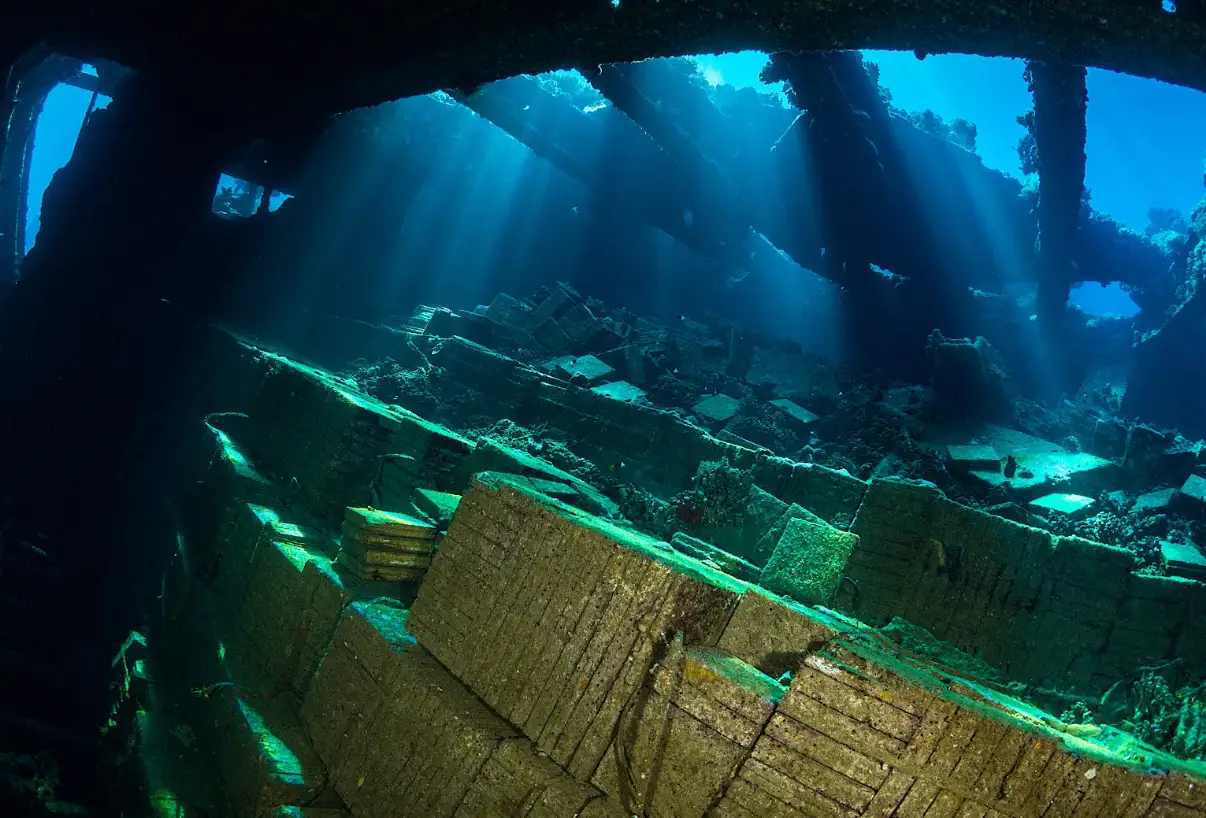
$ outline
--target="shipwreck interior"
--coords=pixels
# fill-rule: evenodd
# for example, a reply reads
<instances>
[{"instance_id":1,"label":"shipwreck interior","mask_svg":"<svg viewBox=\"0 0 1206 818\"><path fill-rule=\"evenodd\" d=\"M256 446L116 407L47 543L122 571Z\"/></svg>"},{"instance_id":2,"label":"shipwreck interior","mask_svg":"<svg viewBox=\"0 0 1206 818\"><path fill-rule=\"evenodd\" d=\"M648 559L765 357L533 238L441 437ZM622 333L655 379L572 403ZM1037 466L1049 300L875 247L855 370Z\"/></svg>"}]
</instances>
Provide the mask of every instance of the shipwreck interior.
<instances>
[{"instance_id":1,"label":"shipwreck interior","mask_svg":"<svg viewBox=\"0 0 1206 818\"><path fill-rule=\"evenodd\" d=\"M6 91L0 101L0 431L0 815L365 818L531 816L1016 817L1206 816L1206 198L1187 216L1158 212L1145 235L1098 211L1086 190L1087 69L1102 68L1206 91L1206 4L1122 0L1000 5L982 0L847 3L707 0L592 0L278 6L256 2L155 8L62 0L6 22L0 37ZM983 164L973 124L895 108L867 48L1021 58L1032 107L1020 114L1022 181ZM72 154L41 195L36 240L31 230L31 167L39 114L60 85L90 94ZM709 85L685 54L767 51L762 79L781 93ZM1095 316L1069 303L1084 282L1121 287L1135 314Z\"/></svg>"}]
</instances>

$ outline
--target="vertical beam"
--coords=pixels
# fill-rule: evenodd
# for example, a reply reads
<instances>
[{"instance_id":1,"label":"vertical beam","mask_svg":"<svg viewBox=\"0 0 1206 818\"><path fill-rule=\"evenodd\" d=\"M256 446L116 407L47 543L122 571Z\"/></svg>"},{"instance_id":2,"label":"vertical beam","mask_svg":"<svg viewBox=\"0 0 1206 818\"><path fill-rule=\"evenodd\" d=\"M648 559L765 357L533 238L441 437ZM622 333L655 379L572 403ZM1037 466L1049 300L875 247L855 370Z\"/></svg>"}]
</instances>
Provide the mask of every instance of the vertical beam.
<instances>
[{"instance_id":1,"label":"vertical beam","mask_svg":"<svg viewBox=\"0 0 1206 818\"><path fill-rule=\"evenodd\" d=\"M1036 142L1039 183L1037 263L1039 287L1037 314L1041 326L1058 336L1065 319L1067 301L1075 275L1076 242L1082 208L1086 160L1085 152L1087 93L1086 68L1056 63L1029 62L1026 68L1026 77L1034 102L1033 134Z\"/></svg>"},{"instance_id":2,"label":"vertical beam","mask_svg":"<svg viewBox=\"0 0 1206 818\"><path fill-rule=\"evenodd\" d=\"M1024 73L1034 100L1033 130L1039 179L1038 226L1035 261L1038 284L1036 318L1051 369L1042 390L1051 399L1077 391L1087 361L1084 350L1074 350L1069 338L1067 302L1077 269L1075 262L1084 191L1087 93L1085 68L1059 63L1029 62Z\"/></svg>"},{"instance_id":3,"label":"vertical beam","mask_svg":"<svg viewBox=\"0 0 1206 818\"><path fill-rule=\"evenodd\" d=\"M798 185L790 188L789 215L801 236L816 231L825 250L820 272L841 285L846 353L852 361L910 379L925 379L929 370L924 343L934 327L957 338L969 322L967 279L961 270L952 270L942 253L936 226L927 217L924 189L919 187L894 136L889 109L880 94L877 78L857 52L776 54L763 74L767 80L787 80L791 102L805 112L793 127L802 153L810 163L809 181L813 189ZM888 266L898 277L877 273L872 264ZM788 252L798 252L798 244L787 244Z\"/></svg>"},{"instance_id":4,"label":"vertical beam","mask_svg":"<svg viewBox=\"0 0 1206 818\"><path fill-rule=\"evenodd\" d=\"M128 628L140 605L139 580L160 556L147 546L156 533L129 539L117 532L131 531L128 517L153 509L171 481L172 465L163 443L170 417L163 409L188 363L187 336L156 320L182 238L208 213L217 177L236 140L232 120L225 113L135 78L123 85L113 103L90 118L66 167L55 175L44 198L40 239L24 261L21 278L0 305L0 381L15 385L0 403L0 428L11 430L9 451L0 470L0 490L27 525L46 533L46 548L71 569L56 587L55 599L71 599L72 605L50 604L36 588L21 589L33 626L45 634L42 661L63 671L78 688L67 700L46 701L42 691L28 690L28 709L51 714L64 725L88 723L104 712L104 681L78 669L105 667L105 653ZM142 494L144 508L129 500ZM147 473L159 470L159 486Z\"/></svg>"}]
</instances>

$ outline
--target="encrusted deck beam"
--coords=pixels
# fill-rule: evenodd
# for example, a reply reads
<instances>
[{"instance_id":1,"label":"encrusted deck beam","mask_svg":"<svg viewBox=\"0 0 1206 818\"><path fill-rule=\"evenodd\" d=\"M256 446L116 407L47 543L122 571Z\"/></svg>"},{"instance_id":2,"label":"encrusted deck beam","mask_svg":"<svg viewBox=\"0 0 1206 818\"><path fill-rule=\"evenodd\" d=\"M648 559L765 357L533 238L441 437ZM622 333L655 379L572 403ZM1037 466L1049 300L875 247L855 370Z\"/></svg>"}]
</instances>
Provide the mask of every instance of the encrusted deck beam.
<instances>
[{"instance_id":1,"label":"encrusted deck beam","mask_svg":"<svg viewBox=\"0 0 1206 818\"><path fill-rule=\"evenodd\" d=\"M107 4L104 14L86 13L81 0L65 0L41 22L52 48L85 59L109 58L129 67L175 80L182 90L224 100L228 107L263 119L282 109L339 111L446 88L468 89L500 78L572 66L634 61L652 57L744 50L831 50L871 48L1016 57L1098 67L1206 90L1206 23L1192 8L1166 13L1158 0L1087 0L1005 3L995 0L870 0L840 4L825 0L622 0L617 7L607 0L477 2L467 1L422 5L357 1L297 7L254 2L152 7L129 0Z\"/></svg>"}]
</instances>

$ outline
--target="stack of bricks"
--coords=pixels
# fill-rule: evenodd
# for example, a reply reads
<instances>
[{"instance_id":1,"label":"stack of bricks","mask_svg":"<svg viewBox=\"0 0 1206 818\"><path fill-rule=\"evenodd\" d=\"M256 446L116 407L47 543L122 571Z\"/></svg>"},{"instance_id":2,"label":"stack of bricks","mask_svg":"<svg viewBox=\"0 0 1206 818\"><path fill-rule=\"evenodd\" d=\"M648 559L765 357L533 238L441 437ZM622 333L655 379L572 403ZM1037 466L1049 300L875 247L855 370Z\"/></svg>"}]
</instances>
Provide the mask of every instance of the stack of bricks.
<instances>
[{"instance_id":1,"label":"stack of bricks","mask_svg":"<svg viewBox=\"0 0 1206 818\"><path fill-rule=\"evenodd\" d=\"M868 483L841 471L816 464L800 463L777 457L764 457L756 460L752 467L756 484L788 504L798 504L827 522L840 528L848 528L858 512L868 488Z\"/></svg>"},{"instance_id":2,"label":"stack of bricks","mask_svg":"<svg viewBox=\"0 0 1206 818\"><path fill-rule=\"evenodd\" d=\"M835 614L786 603L645 538L537 494L529 483L487 473L462 499L410 614L388 603L354 602L331 563L328 538L292 523L270 506L232 501L221 529L216 594L236 615L238 638L224 642L231 653L258 663L260 674L237 673L207 701L230 709L221 722L232 762L223 774L237 816L289 815L295 804L378 818L413 816L618 818L631 813L685 816L879 816L949 818L1046 815L1206 816L1206 796L1185 765L1111 733L1095 741L1092 726L1064 724L998 693L950 678L880 641L874 631ZM849 568L870 575L900 561L917 574L904 602L911 616L930 617L971 647L977 634L1011 632L966 578L986 576L989 557L1016 548L1018 530L956 508L921 487L874 482L856 524ZM1021 600L1036 585L1040 611L1106 611L1085 594L1087 542L1036 535L1000 597ZM1155 582L1122 622L1136 624L1186 589ZM377 512L352 511L352 544L368 554ZM1122 563L1110 560L1107 586L1131 583ZM889 605L868 580L863 601ZM800 477L827 486L823 472Z\"/></svg>"},{"instance_id":3,"label":"stack of bricks","mask_svg":"<svg viewBox=\"0 0 1206 818\"><path fill-rule=\"evenodd\" d=\"M1100 728L1062 723L1007 696L935 673L926 662L904 656L859 623L798 606L784 606L759 591L745 595L720 644L766 670L786 652L802 659L774 715L711 815L728 817L804 818L808 816L1001 816L1068 815L1129 816L1203 815L1206 799L1196 795L1202 780L1188 777L1188 766L1131 742L1116 752L1117 738L1093 741ZM1147 771L1161 768L1174 772L1155 775Z\"/></svg>"},{"instance_id":4,"label":"stack of bricks","mask_svg":"<svg viewBox=\"0 0 1206 818\"><path fill-rule=\"evenodd\" d=\"M412 582L421 581L431 563L437 531L433 525L411 516L367 508L347 508L343 522L340 555L341 564L361 579Z\"/></svg>"},{"instance_id":5,"label":"stack of bricks","mask_svg":"<svg viewBox=\"0 0 1206 818\"><path fill-rule=\"evenodd\" d=\"M1113 765L1123 760L1106 751L986 701L971 688L943 689L937 678L864 644L848 643L807 657L771 722L718 807L717 816L789 818L819 815L988 815L1021 816L1050 814L1137 815L1171 814L1152 807L1163 780Z\"/></svg>"},{"instance_id":6,"label":"stack of bricks","mask_svg":"<svg viewBox=\"0 0 1206 818\"><path fill-rule=\"evenodd\" d=\"M462 804L466 815L506 815L489 804L563 772L579 782L590 781L628 814L801 818L808 816L1025 816L1051 814L1186 816L1206 814L1185 763L1132 743L1117 751L1118 741L1094 726L1068 725L995 691L952 678L923 660L902 653L872 629L834 614L786 604L762 591L721 582L688 559L668 566L669 557L650 543L552 501L530 495L501 476L487 474L466 494L410 617L411 632L464 684L547 758L521 763L497 750ZM785 669L792 672L787 690L774 679Z\"/></svg>"},{"instance_id":7,"label":"stack of bricks","mask_svg":"<svg viewBox=\"0 0 1206 818\"><path fill-rule=\"evenodd\" d=\"M619 724L613 745L595 774L594 783L622 804L628 813L644 815L703 816L723 794L762 733L784 691L782 685L741 660L710 648L681 648L668 657Z\"/></svg>"},{"instance_id":8,"label":"stack of bricks","mask_svg":"<svg viewBox=\"0 0 1206 818\"><path fill-rule=\"evenodd\" d=\"M354 386L320 371L280 358L271 373L265 378L254 401L248 447L256 462L285 485L317 516L334 524L342 515L344 507L368 504L375 481L379 480L384 462L391 458L407 460L412 466L403 477L407 485L395 489L406 494L417 487L456 489L462 477L462 465L473 447L469 441L401 409L387 406L354 390Z\"/></svg>"},{"instance_id":9,"label":"stack of bricks","mask_svg":"<svg viewBox=\"0 0 1206 818\"><path fill-rule=\"evenodd\" d=\"M365 503L368 488L378 469L378 458L390 452L394 422L386 409L351 392L348 385L340 383L321 372L283 359L263 381L252 408L252 430L247 444L255 460L317 513Z\"/></svg>"},{"instance_id":10,"label":"stack of bricks","mask_svg":"<svg viewBox=\"0 0 1206 818\"><path fill-rule=\"evenodd\" d=\"M247 591L237 614L238 624L250 647L259 658L260 669L272 692L288 690L304 693L323 656L348 594L329 557L319 552L310 544L278 539L272 525L263 535L248 568Z\"/></svg>"},{"instance_id":11,"label":"stack of bricks","mask_svg":"<svg viewBox=\"0 0 1206 818\"><path fill-rule=\"evenodd\" d=\"M449 408L463 414L487 410L495 417L520 417L534 400L540 384L547 377L513 359L461 337L453 337L441 345L433 355L432 361L446 372L446 381L457 391L472 395L462 395L461 405L449 402Z\"/></svg>"},{"instance_id":12,"label":"stack of bricks","mask_svg":"<svg viewBox=\"0 0 1206 818\"><path fill-rule=\"evenodd\" d=\"M272 815L282 808L300 809L303 805L312 809L328 808L333 816L346 816L339 798L330 787L324 766L313 750L297 715L295 702L288 697L268 699L222 690L214 693L215 722L220 728L221 747L215 758L227 815L250 818Z\"/></svg>"},{"instance_id":13,"label":"stack of bricks","mask_svg":"<svg viewBox=\"0 0 1206 818\"><path fill-rule=\"evenodd\" d=\"M752 465L754 457L751 450L717 440L675 414L649 405L619 401L588 389L547 383L540 386L537 400L531 409L532 418L578 442L574 450L598 463L624 463L629 474L638 474L651 485L662 486L671 494L690 484L700 462L728 458L733 465L742 468Z\"/></svg>"},{"instance_id":14,"label":"stack of bricks","mask_svg":"<svg viewBox=\"0 0 1206 818\"><path fill-rule=\"evenodd\" d=\"M248 585L254 561L261 547L270 542L297 545L315 555L333 556L337 546L333 539L316 530L298 524L286 513L275 508L254 503L244 503L230 509L224 518L216 545L219 556L213 575L213 587L227 609L237 612L241 609L248 594Z\"/></svg>"},{"instance_id":15,"label":"stack of bricks","mask_svg":"<svg viewBox=\"0 0 1206 818\"><path fill-rule=\"evenodd\" d=\"M203 565L219 559L223 542L230 534L230 527L246 503L272 505L279 497L279 489L251 461L245 450L226 433L207 424L206 428L215 441L215 451L202 480L198 482L184 509L184 527L190 542L194 544L194 560Z\"/></svg>"},{"instance_id":16,"label":"stack of bricks","mask_svg":"<svg viewBox=\"0 0 1206 818\"><path fill-rule=\"evenodd\" d=\"M303 704L301 713L318 753L327 764L334 787L355 817L398 818L413 816L456 816L479 818L590 816L613 818L621 816L598 790L565 774L431 657L407 631L407 613L385 604L357 602L346 610L321 668Z\"/></svg>"},{"instance_id":17,"label":"stack of bricks","mask_svg":"<svg viewBox=\"0 0 1206 818\"><path fill-rule=\"evenodd\" d=\"M496 750L487 761L455 813L456 818L510 818L514 816L529 816L533 818L560 818L565 815L580 818L628 818L629 814L616 802L591 786L575 780L523 738L501 741Z\"/></svg>"},{"instance_id":18,"label":"stack of bricks","mask_svg":"<svg viewBox=\"0 0 1206 818\"><path fill-rule=\"evenodd\" d=\"M898 616L998 668L1009 668L1011 677L1023 682L1068 687L1090 697L1100 696L1126 669L1178 659L1194 674L1206 671L1206 651L1198 647L1200 640L1185 638L1206 615L1206 585L1171 578L1138 576L1132 552L1074 537L1061 537L955 504L931 486L876 478L872 482L851 529L859 538L845 567L845 590L828 603L872 624L883 624Z\"/></svg>"},{"instance_id":19,"label":"stack of bricks","mask_svg":"<svg viewBox=\"0 0 1206 818\"><path fill-rule=\"evenodd\" d=\"M651 540L550 500L542 501L510 484L505 476L483 474L463 500L413 608L409 628L435 657L553 760L581 781L590 780L611 743L621 712L637 696L651 667L665 650L667 634L682 633L690 645L714 645L746 584L657 547Z\"/></svg>"},{"instance_id":20,"label":"stack of bricks","mask_svg":"<svg viewBox=\"0 0 1206 818\"><path fill-rule=\"evenodd\" d=\"M175 762L178 751L200 754L200 760L181 759L180 764L214 763L216 791L231 818L265 818L285 810L315 809L315 816L345 817L340 799L328 785L328 775L296 713L300 694L304 694L325 652L346 601L346 593L327 555L329 537L289 522L272 509L245 503L232 518L227 537L221 544L223 559L211 583L195 582L171 635L156 647L159 661L155 683L176 693L157 692L156 703L171 702L171 706L154 708L144 736L165 730L164 723L176 720L169 757Z\"/></svg>"}]
</instances>

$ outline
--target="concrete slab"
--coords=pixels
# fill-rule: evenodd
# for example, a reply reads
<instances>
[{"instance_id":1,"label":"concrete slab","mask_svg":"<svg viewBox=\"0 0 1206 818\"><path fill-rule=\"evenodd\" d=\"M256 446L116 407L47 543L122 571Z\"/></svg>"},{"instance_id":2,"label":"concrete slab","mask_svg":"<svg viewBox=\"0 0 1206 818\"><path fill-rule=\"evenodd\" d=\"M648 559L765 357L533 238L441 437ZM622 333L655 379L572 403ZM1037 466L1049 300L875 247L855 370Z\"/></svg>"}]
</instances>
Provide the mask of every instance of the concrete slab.
<instances>
[{"instance_id":1,"label":"concrete slab","mask_svg":"<svg viewBox=\"0 0 1206 818\"><path fill-rule=\"evenodd\" d=\"M1206 580L1206 558L1196 546L1192 544L1165 541L1160 544L1166 562L1169 575L1198 580Z\"/></svg>"},{"instance_id":2,"label":"concrete slab","mask_svg":"<svg viewBox=\"0 0 1206 818\"><path fill-rule=\"evenodd\" d=\"M1092 513L1097 503L1093 498L1074 494L1050 494L1037 499L1028 504L1028 509L1034 513L1047 518L1058 517L1066 517L1072 519L1083 519Z\"/></svg>"},{"instance_id":3,"label":"concrete slab","mask_svg":"<svg viewBox=\"0 0 1206 818\"><path fill-rule=\"evenodd\" d=\"M612 375L614 368L593 355L584 355L576 358L570 357L558 359L557 365L558 373L568 377L580 376L591 383L597 383Z\"/></svg>"},{"instance_id":4,"label":"concrete slab","mask_svg":"<svg viewBox=\"0 0 1206 818\"><path fill-rule=\"evenodd\" d=\"M992 446L984 444L972 444L968 445L947 445L947 454L952 470L961 473L976 471L992 472L1001 470L1001 457Z\"/></svg>"},{"instance_id":5,"label":"concrete slab","mask_svg":"<svg viewBox=\"0 0 1206 818\"><path fill-rule=\"evenodd\" d=\"M774 406L784 412L792 424L799 431L806 431L819 420L818 416L793 401L786 399L777 399L770 401L770 405Z\"/></svg>"},{"instance_id":6,"label":"concrete slab","mask_svg":"<svg viewBox=\"0 0 1206 818\"><path fill-rule=\"evenodd\" d=\"M1173 497L1173 508L1189 516L1200 519L1206 518L1206 479L1196 475L1190 475Z\"/></svg>"},{"instance_id":7,"label":"concrete slab","mask_svg":"<svg viewBox=\"0 0 1206 818\"><path fill-rule=\"evenodd\" d=\"M623 402L635 402L644 398L646 393L638 387L625 381L617 381L594 387L591 391L604 396Z\"/></svg>"},{"instance_id":8,"label":"concrete slab","mask_svg":"<svg viewBox=\"0 0 1206 818\"><path fill-rule=\"evenodd\" d=\"M1118 475L1118 467L1110 461L1085 453L1057 452L1040 452L1016 458L1019 466L1013 477L1008 479L1002 472L975 471L970 474L971 478L989 487L1003 486L1020 500L1036 499L1061 488L1070 493L1079 493L1092 496L1111 488Z\"/></svg>"},{"instance_id":9,"label":"concrete slab","mask_svg":"<svg viewBox=\"0 0 1206 818\"><path fill-rule=\"evenodd\" d=\"M1177 490L1172 488L1167 488L1154 491L1143 494L1138 497L1130 511L1134 513L1164 513L1170 510L1174 496Z\"/></svg>"},{"instance_id":10,"label":"concrete slab","mask_svg":"<svg viewBox=\"0 0 1206 818\"><path fill-rule=\"evenodd\" d=\"M1119 505L1124 509L1129 509L1132 504L1130 497L1125 490L1116 490L1108 493L1108 497L1110 501Z\"/></svg>"},{"instance_id":11,"label":"concrete slab","mask_svg":"<svg viewBox=\"0 0 1206 818\"><path fill-rule=\"evenodd\" d=\"M739 401L729 396L722 394L707 396L692 407L692 411L704 421L709 424L722 425L732 419L738 412L740 405Z\"/></svg>"},{"instance_id":12,"label":"concrete slab","mask_svg":"<svg viewBox=\"0 0 1206 818\"><path fill-rule=\"evenodd\" d=\"M1005 487L1015 499L1025 502L1053 493L1073 493L1096 498L1101 492L1116 489L1121 478L1120 468L1109 460L1082 452L1067 452L1056 444L1013 429L987 424L976 433L977 439L993 447L1002 458L1013 456L1019 465L1011 479L1000 472L978 470L970 473L970 478L988 488ZM947 444L959 444L959 440L945 440Z\"/></svg>"}]
</instances>

